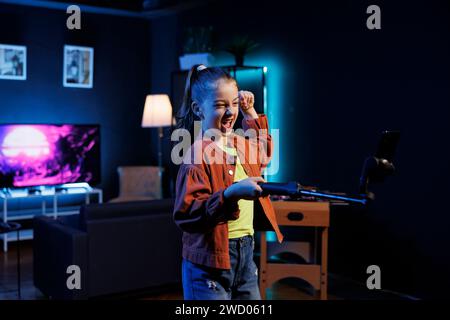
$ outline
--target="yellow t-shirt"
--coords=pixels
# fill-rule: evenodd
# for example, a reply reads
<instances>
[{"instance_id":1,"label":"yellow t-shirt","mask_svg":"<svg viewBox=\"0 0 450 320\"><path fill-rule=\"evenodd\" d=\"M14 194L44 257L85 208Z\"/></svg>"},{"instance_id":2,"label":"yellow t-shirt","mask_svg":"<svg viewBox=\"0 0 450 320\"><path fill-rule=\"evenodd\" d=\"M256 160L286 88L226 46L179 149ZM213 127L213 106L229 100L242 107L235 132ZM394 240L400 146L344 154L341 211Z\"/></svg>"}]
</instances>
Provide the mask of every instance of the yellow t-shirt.
<instances>
[{"instance_id":1,"label":"yellow t-shirt","mask_svg":"<svg viewBox=\"0 0 450 320\"><path fill-rule=\"evenodd\" d=\"M241 237L247 235L254 235L253 223L254 205L254 200L249 200L241 199L237 201L240 210L240 214L238 220L229 220L228 223L229 234L228 238L236 238ZM239 181L248 177L238 157L236 157L236 165L235 169L234 178L234 182ZM232 155L236 156L237 152L235 148L231 148L227 146L221 146L223 150Z\"/></svg>"}]
</instances>

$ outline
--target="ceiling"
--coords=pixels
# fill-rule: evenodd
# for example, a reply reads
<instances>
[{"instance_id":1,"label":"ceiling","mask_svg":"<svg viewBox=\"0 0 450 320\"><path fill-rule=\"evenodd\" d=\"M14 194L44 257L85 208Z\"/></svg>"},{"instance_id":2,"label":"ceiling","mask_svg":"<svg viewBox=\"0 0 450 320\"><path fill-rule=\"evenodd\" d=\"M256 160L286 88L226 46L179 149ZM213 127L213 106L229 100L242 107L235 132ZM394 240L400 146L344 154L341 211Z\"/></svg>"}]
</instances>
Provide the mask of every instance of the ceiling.
<instances>
[{"instance_id":1,"label":"ceiling","mask_svg":"<svg viewBox=\"0 0 450 320\"><path fill-rule=\"evenodd\" d=\"M151 10L164 9L170 7L177 6L182 4L185 5L188 3L200 2L199 1L185 0L77 0L73 1L67 0L51 0L52 2L56 2L76 4L107 8L126 10L138 12L146 11Z\"/></svg>"},{"instance_id":2,"label":"ceiling","mask_svg":"<svg viewBox=\"0 0 450 320\"><path fill-rule=\"evenodd\" d=\"M175 14L182 11L207 4L217 0L0 0L0 3L46 8L66 11L67 7L72 4L79 5L84 12L134 17L148 19L156 18L160 16Z\"/></svg>"}]
</instances>

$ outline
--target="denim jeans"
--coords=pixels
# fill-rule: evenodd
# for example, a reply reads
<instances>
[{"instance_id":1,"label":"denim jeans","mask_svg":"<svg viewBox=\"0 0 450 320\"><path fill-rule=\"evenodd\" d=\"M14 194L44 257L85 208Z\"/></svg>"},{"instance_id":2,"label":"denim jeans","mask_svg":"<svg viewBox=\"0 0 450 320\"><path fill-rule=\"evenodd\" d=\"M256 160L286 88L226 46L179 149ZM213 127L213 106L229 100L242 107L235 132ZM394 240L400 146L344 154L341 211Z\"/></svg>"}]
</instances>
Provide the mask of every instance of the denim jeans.
<instances>
[{"instance_id":1,"label":"denim jeans","mask_svg":"<svg viewBox=\"0 0 450 320\"><path fill-rule=\"evenodd\" d=\"M258 282L258 269L253 259L254 241L253 236L249 235L239 238L229 239L229 247L231 270L221 269L197 264L183 258L182 263L182 272L183 292L185 300L261 300Z\"/></svg>"}]
</instances>

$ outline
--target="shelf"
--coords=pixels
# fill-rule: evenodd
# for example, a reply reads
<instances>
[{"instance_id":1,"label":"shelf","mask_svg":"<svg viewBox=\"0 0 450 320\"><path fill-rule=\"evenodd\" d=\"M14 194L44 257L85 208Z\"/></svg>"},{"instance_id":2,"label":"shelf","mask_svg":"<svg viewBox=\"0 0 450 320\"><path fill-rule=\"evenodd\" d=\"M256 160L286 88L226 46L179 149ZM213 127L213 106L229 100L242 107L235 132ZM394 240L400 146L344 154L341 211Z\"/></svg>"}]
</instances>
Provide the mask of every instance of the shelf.
<instances>
[{"instance_id":1,"label":"shelf","mask_svg":"<svg viewBox=\"0 0 450 320\"><path fill-rule=\"evenodd\" d=\"M2 208L2 213L0 216L0 221L6 222L11 221L20 221L23 229L19 231L21 240L33 239L33 231L30 223L33 218L39 216L45 216L53 218L78 214L81 206L91 202L91 195L98 199L98 203L102 203L103 199L103 193L101 189L71 185L64 185L64 189L60 191L60 189L42 187L38 189L41 193L37 194L29 194L26 189L0 190L0 198L3 203ZM32 208L22 209L17 209L11 210L8 201L16 202L22 200L31 200L26 205L32 205ZM2 235L0 238L3 242L3 251L8 252L8 242L17 241L17 237L12 231L8 236ZM64 202L63 197L70 196L77 196L82 195L84 199L76 204ZM60 197L63 204L59 203ZM42 201L36 202L37 199Z\"/></svg>"},{"instance_id":2,"label":"shelf","mask_svg":"<svg viewBox=\"0 0 450 320\"><path fill-rule=\"evenodd\" d=\"M29 199L36 198L58 197L68 195L79 195L83 194L87 195L94 194L100 194L102 190L93 188L94 189L78 188L69 188L63 192L55 192L54 189L45 189L39 194L29 194L27 190L19 190L21 189L11 191L7 194L3 192L0 192L0 199L20 199L25 198Z\"/></svg>"},{"instance_id":3,"label":"shelf","mask_svg":"<svg viewBox=\"0 0 450 320\"><path fill-rule=\"evenodd\" d=\"M43 215L41 210L33 209L25 209L27 210L20 209L22 210L9 211L7 218L8 221L14 221L32 219L33 217ZM68 206L64 207L58 207L57 216L63 216L68 215L75 214L79 213L80 206ZM45 216L53 217L55 215L51 206L45 213ZM4 220L2 216L0 216L0 220Z\"/></svg>"},{"instance_id":4,"label":"shelf","mask_svg":"<svg viewBox=\"0 0 450 320\"><path fill-rule=\"evenodd\" d=\"M21 242L23 240L29 240L33 239L33 230L31 229L24 229L19 231L20 238ZM0 237L4 242L6 238L7 243L8 242L13 242L17 241L17 231L11 231L13 232L6 233L0 236Z\"/></svg>"}]
</instances>

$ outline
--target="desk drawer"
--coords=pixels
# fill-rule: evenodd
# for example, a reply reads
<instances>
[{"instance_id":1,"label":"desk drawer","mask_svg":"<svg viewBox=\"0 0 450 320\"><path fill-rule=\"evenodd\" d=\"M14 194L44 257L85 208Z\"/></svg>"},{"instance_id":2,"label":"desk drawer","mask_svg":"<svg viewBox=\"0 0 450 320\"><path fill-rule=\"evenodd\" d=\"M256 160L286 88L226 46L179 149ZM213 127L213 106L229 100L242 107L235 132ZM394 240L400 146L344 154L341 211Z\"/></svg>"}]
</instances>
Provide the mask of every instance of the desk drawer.
<instances>
[{"instance_id":1,"label":"desk drawer","mask_svg":"<svg viewBox=\"0 0 450 320\"><path fill-rule=\"evenodd\" d=\"M317 202L295 201L271 201L275 210L278 224L281 226L304 226L325 227L329 226L329 202Z\"/></svg>"}]
</instances>

